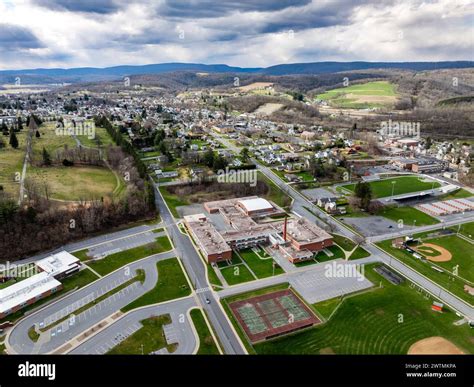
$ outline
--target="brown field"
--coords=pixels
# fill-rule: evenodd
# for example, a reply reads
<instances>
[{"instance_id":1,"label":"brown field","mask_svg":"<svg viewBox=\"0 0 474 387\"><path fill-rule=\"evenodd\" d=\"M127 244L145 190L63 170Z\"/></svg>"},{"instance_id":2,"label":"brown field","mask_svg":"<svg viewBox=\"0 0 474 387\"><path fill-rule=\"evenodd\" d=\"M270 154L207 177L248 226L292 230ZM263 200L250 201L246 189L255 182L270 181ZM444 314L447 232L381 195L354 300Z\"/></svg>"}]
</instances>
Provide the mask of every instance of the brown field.
<instances>
[{"instance_id":1,"label":"brown field","mask_svg":"<svg viewBox=\"0 0 474 387\"><path fill-rule=\"evenodd\" d=\"M441 354L445 355L454 354L464 354L464 352L455 345L449 341L442 337L436 336L435 337L431 337L420 340L413 344L409 349L408 354L416 354L414 355L423 354Z\"/></svg>"},{"instance_id":2,"label":"brown field","mask_svg":"<svg viewBox=\"0 0 474 387\"><path fill-rule=\"evenodd\" d=\"M416 250L422 254L429 260L433 262L446 262L451 260L452 258L452 254L446 249L438 245L433 244L429 243L425 243L423 244L418 246L414 249ZM425 254L423 250L429 251L433 250L437 251L440 255L433 256L426 254ZM427 248L428 249L423 249L423 247Z\"/></svg>"},{"instance_id":3,"label":"brown field","mask_svg":"<svg viewBox=\"0 0 474 387\"><path fill-rule=\"evenodd\" d=\"M239 90L243 92L246 92L258 89L262 89L273 85L273 83L267 82L255 82L248 85L238 87Z\"/></svg>"}]
</instances>

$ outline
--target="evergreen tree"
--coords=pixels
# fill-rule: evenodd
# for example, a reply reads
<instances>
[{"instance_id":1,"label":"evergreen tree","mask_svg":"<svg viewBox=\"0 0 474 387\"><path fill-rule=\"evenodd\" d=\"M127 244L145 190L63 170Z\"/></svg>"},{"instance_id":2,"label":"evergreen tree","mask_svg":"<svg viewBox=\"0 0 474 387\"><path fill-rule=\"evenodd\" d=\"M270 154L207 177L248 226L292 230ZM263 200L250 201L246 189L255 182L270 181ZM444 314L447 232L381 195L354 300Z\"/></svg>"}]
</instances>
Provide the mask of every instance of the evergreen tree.
<instances>
[{"instance_id":1,"label":"evergreen tree","mask_svg":"<svg viewBox=\"0 0 474 387\"><path fill-rule=\"evenodd\" d=\"M19 145L18 140L14 131L12 129L10 132L10 139L9 143L12 148L17 149Z\"/></svg>"},{"instance_id":2,"label":"evergreen tree","mask_svg":"<svg viewBox=\"0 0 474 387\"><path fill-rule=\"evenodd\" d=\"M45 148L43 146L42 154L43 164L47 166L50 166L51 164L51 159L49 154Z\"/></svg>"}]
</instances>

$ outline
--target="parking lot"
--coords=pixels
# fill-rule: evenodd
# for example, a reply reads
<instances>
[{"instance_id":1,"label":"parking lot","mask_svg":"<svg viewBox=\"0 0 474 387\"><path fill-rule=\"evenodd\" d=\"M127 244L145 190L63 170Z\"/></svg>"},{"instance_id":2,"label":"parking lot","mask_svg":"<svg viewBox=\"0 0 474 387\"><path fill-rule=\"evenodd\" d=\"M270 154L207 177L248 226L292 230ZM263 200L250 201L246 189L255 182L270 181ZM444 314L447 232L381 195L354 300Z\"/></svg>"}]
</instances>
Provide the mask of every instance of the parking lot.
<instances>
[{"instance_id":1,"label":"parking lot","mask_svg":"<svg viewBox=\"0 0 474 387\"><path fill-rule=\"evenodd\" d=\"M89 249L89 256L96 258L102 257L133 248L154 242L156 238L165 234L164 232L160 233L154 233L150 231L144 233L135 235L121 239L116 240L98 245Z\"/></svg>"}]
</instances>

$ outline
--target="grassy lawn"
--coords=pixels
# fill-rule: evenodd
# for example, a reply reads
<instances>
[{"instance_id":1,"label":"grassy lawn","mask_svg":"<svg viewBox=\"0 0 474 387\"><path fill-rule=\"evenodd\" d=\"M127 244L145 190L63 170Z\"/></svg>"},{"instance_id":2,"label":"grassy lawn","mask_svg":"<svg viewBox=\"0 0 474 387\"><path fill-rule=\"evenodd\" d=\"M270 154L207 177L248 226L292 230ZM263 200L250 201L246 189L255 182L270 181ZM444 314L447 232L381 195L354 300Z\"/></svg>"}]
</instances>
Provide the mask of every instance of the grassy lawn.
<instances>
[{"instance_id":1,"label":"grassy lawn","mask_svg":"<svg viewBox=\"0 0 474 387\"><path fill-rule=\"evenodd\" d=\"M275 275L281 274L285 271L271 258L263 259L258 255L250 249L240 250L239 253L242 258L258 278L264 278L272 276L274 271ZM275 267L273 272L273 262Z\"/></svg>"},{"instance_id":2,"label":"grassy lawn","mask_svg":"<svg viewBox=\"0 0 474 387\"><path fill-rule=\"evenodd\" d=\"M417 176L404 176L402 177L392 178L370 182L370 184L374 198L380 198L387 197L392 195L392 187L394 186L393 191L395 195L399 195L409 193L423 191L441 187L439 182L423 181ZM343 187L353 192L355 189L356 184L350 184ZM395 184L391 183L395 181Z\"/></svg>"},{"instance_id":3,"label":"grassy lawn","mask_svg":"<svg viewBox=\"0 0 474 387\"><path fill-rule=\"evenodd\" d=\"M170 210L174 217L179 218L180 216L177 211L175 207L184 206L190 204L186 199L178 196L169 192L165 185L164 187L160 187L159 189L162 195Z\"/></svg>"},{"instance_id":4,"label":"grassy lawn","mask_svg":"<svg viewBox=\"0 0 474 387\"><path fill-rule=\"evenodd\" d=\"M438 220L419 210L415 208L411 207L389 207L385 207L376 214L397 222L402 219L404 225L408 225L425 226L440 223Z\"/></svg>"},{"instance_id":5,"label":"grassy lawn","mask_svg":"<svg viewBox=\"0 0 474 387\"><path fill-rule=\"evenodd\" d=\"M179 263L176 257L157 262L158 278L157 283L153 289L126 306L121 310L125 312L142 306L154 304L178 298L184 297L191 294L191 288Z\"/></svg>"},{"instance_id":6,"label":"grassy lawn","mask_svg":"<svg viewBox=\"0 0 474 387\"><path fill-rule=\"evenodd\" d=\"M341 258L345 258L345 255L342 249L337 246L334 245L326 249L333 253L333 257L329 257L328 256L329 260ZM320 261L321 261L319 255L315 257Z\"/></svg>"},{"instance_id":7,"label":"grassy lawn","mask_svg":"<svg viewBox=\"0 0 474 387\"><path fill-rule=\"evenodd\" d=\"M465 198L469 198L473 196L474 196L473 194L468 191L464 189L460 189L452 193L446 194L438 197L439 200L448 200Z\"/></svg>"},{"instance_id":8,"label":"grassy lawn","mask_svg":"<svg viewBox=\"0 0 474 387\"><path fill-rule=\"evenodd\" d=\"M197 355L218 355L219 351L217 346L206 323L203 313L200 309L193 309L190 313L193 323L198 334L200 343Z\"/></svg>"},{"instance_id":9,"label":"grassy lawn","mask_svg":"<svg viewBox=\"0 0 474 387\"><path fill-rule=\"evenodd\" d=\"M335 243L339 246L346 251L351 251L355 248L356 244L350 239L341 235L337 234L333 234L334 243Z\"/></svg>"},{"instance_id":10,"label":"grassy lawn","mask_svg":"<svg viewBox=\"0 0 474 387\"><path fill-rule=\"evenodd\" d=\"M206 263L207 270L208 274L208 278L211 285L216 285L221 287L223 286L222 283L216 273L214 269L211 265Z\"/></svg>"},{"instance_id":11,"label":"grassy lawn","mask_svg":"<svg viewBox=\"0 0 474 387\"><path fill-rule=\"evenodd\" d=\"M88 263L89 266L100 274L105 275L114 271L117 269L130 263L149 256L171 250L171 244L169 239L167 236L157 237L155 242L112 254L102 259Z\"/></svg>"},{"instance_id":12,"label":"grassy lawn","mask_svg":"<svg viewBox=\"0 0 474 387\"><path fill-rule=\"evenodd\" d=\"M457 232L459 228L459 232L466 237L472 239L474 239L474 222L470 222L472 223L468 223L462 224L460 228L459 227L453 227L453 230Z\"/></svg>"},{"instance_id":13,"label":"grassy lawn","mask_svg":"<svg viewBox=\"0 0 474 387\"><path fill-rule=\"evenodd\" d=\"M383 287L351 297L346 298L329 321L313 328L278 339L264 342L253 346L258 354L316 354L325 353L348 354L406 354L410 346L419 340L434 336L443 336L468 353L474 353L474 346L471 329L466 324L454 327L453 323L459 319L452 310L441 313L431 311L432 299L425 299L423 295L411 288L407 282L397 286L393 285L373 271L373 265L368 265L365 271L367 278L376 284L382 281ZM315 308L326 318L336 306L337 300L323 304L315 304Z\"/></svg>"},{"instance_id":14,"label":"grassy lawn","mask_svg":"<svg viewBox=\"0 0 474 387\"><path fill-rule=\"evenodd\" d=\"M75 289L78 289L85 286L90 283L98 279L98 278L91 270L86 269L60 281L63 285L63 289L45 298L40 300L33 304L29 305L22 309L16 312L9 315L2 319L0 319L0 323L7 321L13 322L19 319L23 316L25 312L30 311L44 304L53 300L59 296L61 296L66 293Z\"/></svg>"},{"instance_id":15,"label":"grassy lawn","mask_svg":"<svg viewBox=\"0 0 474 387\"><path fill-rule=\"evenodd\" d=\"M241 283L255 280L255 279L248 269L242 264L236 265L220 269L221 272L224 277L229 285L233 285Z\"/></svg>"},{"instance_id":16,"label":"grassy lawn","mask_svg":"<svg viewBox=\"0 0 474 387\"><path fill-rule=\"evenodd\" d=\"M334 299L327 300L314 304L313 303L313 307L319 315L320 315L326 320L328 320L333 312L341 302L343 300L340 298L332 298Z\"/></svg>"},{"instance_id":17,"label":"grassy lawn","mask_svg":"<svg viewBox=\"0 0 474 387\"><path fill-rule=\"evenodd\" d=\"M0 185L3 186L5 192L14 196L16 200L18 197L20 185L19 184L19 178L21 173L26 151L26 135L27 129L24 130L16 134L19 143L19 147L15 149L8 144L9 140L9 136L4 136L1 134L6 146L4 148L0 148Z\"/></svg>"},{"instance_id":18,"label":"grassy lawn","mask_svg":"<svg viewBox=\"0 0 474 387\"><path fill-rule=\"evenodd\" d=\"M447 273L441 273L433 269L431 263L427 262L426 263L412 256L411 254L404 250L397 249L392 247L392 241L390 240L377 243L377 245L403 262L431 280L459 297L472 305L473 303L474 297L465 292L464 289L465 281L462 280ZM460 274L465 271L460 267ZM431 240L427 240L427 242L431 242Z\"/></svg>"},{"instance_id":19,"label":"grassy lawn","mask_svg":"<svg viewBox=\"0 0 474 387\"><path fill-rule=\"evenodd\" d=\"M81 261L86 261L92 258L87 255L87 254L89 250L87 249L82 249L84 250L77 251L72 253L72 255L76 257Z\"/></svg>"},{"instance_id":20,"label":"grassy lawn","mask_svg":"<svg viewBox=\"0 0 474 387\"><path fill-rule=\"evenodd\" d=\"M370 253L363 248L359 246L354 252L350 255L349 260L354 260L369 257L370 255Z\"/></svg>"},{"instance_id":21,"label":"grassy lawn","mask_svg":"<svg viewBox=\"0 0 474 387\"><path fill-rule=\"evenodd\" d=\"M56 122L47 122L42 124L39 128L40 138L36 138L34 135L32 139L33 155L34 158L40 160L42 159L42 149L45 148L53 159L57 150L62 149L66 146L71 149L77 147L76 141L74 139L71 135L56 135L55 128Z\"/></svg>"},{"instance_id":22,"label":"grassy lawn","mask_svg":"<svg viewBox=\"0 0 474 387\"><path fill-rule=\"evenodd\" d=\"M51 198L54 199L72 201L98 199L107 196L113 196L115 190L119 188L116 177L110 169L104 167L90 166L80 166L66 167L62 166L44 167L33 167L29 166L27 173L28 177L40 183L47 183Z\"/></svg>"},{"instance_id":23,"label":"grassy lawn","mask_svg":"<svg viewBox=\"0 0 474 387\"><path fill-rule=\"evenodd\" d=\"M474 283L474 258L472 254L474 247L474 245L455 235L451 236L448 236L430 239L423 239L423 242L430 243L441 246L450 251L452 255L452 260L445 262L436 262L437 265L450 272L451 272L456 265L459 265L458 274L460 277L464 278L473 283ZM467 253L471 250L471 254Z\"/></svg>"},{"instance_id":24,"label":"grassy lawn","mask_svg":"<svg viewBox=\"0 0 474 387\"><path fill-rule=\"evenodd\" d=\"M110 145L115 145L112 139L108 133L105 128L95 126L95 134L94 138L90 139L87 135L78 135L77 137L80 141L83 146L88 147L94 148L98 148L100 142L100 147L105 149Z\"/></svg>"},{"instance_id":25,"label":"grassy lawn","mask_svg":"<svg viewBox=\"0 0 474 387\"><path fill-rule=\"evenodd\" d=\"M122 354L135 355L143 354L148 354L163 348L166 347L170 353L174 352L177 348L176 344L167 344L166 341L163 329L163 325L171 324L171 319L169 314L150 318L141 321L143 327L127 338L119 344L110 350L107 354L116 355Z\"/></svg>"}]
</instances>

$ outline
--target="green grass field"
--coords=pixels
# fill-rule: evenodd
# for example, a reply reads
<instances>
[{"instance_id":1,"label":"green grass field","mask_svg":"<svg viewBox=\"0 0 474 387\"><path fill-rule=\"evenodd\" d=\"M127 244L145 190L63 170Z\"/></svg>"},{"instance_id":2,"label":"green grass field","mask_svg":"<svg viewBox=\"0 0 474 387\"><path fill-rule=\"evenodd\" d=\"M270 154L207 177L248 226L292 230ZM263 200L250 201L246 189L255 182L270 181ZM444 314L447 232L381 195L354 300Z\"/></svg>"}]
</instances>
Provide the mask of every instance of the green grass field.
<instances>
[{"instance_id":1,"label":"green grass field","mask_svg":"<svg viewBox=\"0 0 474 387\"><path fill-rule=\"evenodd\" d=\"M155 242L109 255L102 259L88 263L90 267L101 275L105 275L110 273L123 266L140 259L156 254L171 250L172 247L169 239L167 236L157 237Z\"/></svg>"},{"instance_id":2,"label":"green grass field","mask_svg":"<svg viewBox=\"0 0 474 387\"><path fill-rule=\"evenodd\" d=\"M359 246L358 246L351 255L350 254L349 260L354 260L369 257L370 255L370 253L363 248Z\"/></svg>"},{"instance_id":3,"label":"green grass field","mask_svg":"<svg viewBox=\"0 0 474 387\"><path fill-rule=\"evenodd\" d=\"M9 140L9 136L0 135L5 143L5 147L0 149L0 185L3 186L5 192L17 199L18 197L20 185L19 183L19 179L22 172L22 168L25 156L26 148L26 128L24 130L16 134L19 144L19 148L15 149L8 144Z\"/></svg>"},{"instance_id":4,"label":"green grass field","mask_svg":"<svg viewBox=\"0 0 474 387\"><path fill-rule=\"evenodd\" d=\"M185 198L180 197L177 195L170 193L166 187L160 187L159 189L165 201L174 217L178 218L181 216L177 213L176 207L183 206L190 204Z\"/></svg>"},{"instance_id":5,"label":"green grass field","mask_svg":"<svg viewBox=\"0 0 474 387\"><path fill-rule=\"evenodd\" d=\"M119 189L120 184L113 172L109 169L104 167L90 166L80 166L66 167L62 166L42 167L34 167L30 166L27 171L27 177L34 180L40 184L45 183L48 185L50 198L60 200L73 201L98 199L108 196L113 196L115 192Z\"/></svg>"},{"instance_id":6,"label":"green grass field","mask_svg":"<svg viewBox=\"0 0 474 387\"><path fill-rule=\"evenodd\" d=\"M107 354L116 355L133 355L148 354L163 348L166 347L170 353L174 352L177 349L176 344L167 344L162 326L171 323L171 319L169 315L161 315L163 316L153 317L141 321L143 327L134 333L119 344L111 349Z\"/></svg>"},{"instance_id":7,"label":"green grass field","mask_svg":"<svg viewBox=\"0 0 474 387\"><path fill-rule=\"evenodd\" d=\"M154 304L178 298L184 297L191 294L191 288L179 263L176 257L157 262L158 280L153 290L146 293L123 308L122 311L125 312L142 306Z\"/></svg>"},{"instance_id":8,"label":"green grass field","mask_svg":"<svg viewBox=\"0 0 474 387\"><path fill-rule=\"evenodd\" d=\"M399 195L409 193L422 191L440 187L440 182L422 181L418 176L404 176L402 177L386 179L370 182L374 199L375 198L384 198L392 195L392 187L393 189L393 195ZM343 186L347 190L354 192L356 184L351 184ZM392 182L396 182L393 185Z\"/></svg>"},{"instance_id":9,"label":"green grass field","mask_svg":"<svg viewBox=\"0 0 474 387\"><path fill-rule=\"evenodd\" d=\"M284 272L282 268L270 257L270 258L263 259L258 255L250 249L240 250L239 253L242 258L247 264L253 272L258 278L265 278L274 275L282 274ZM275 264L274 269L273 268L273 263Z\"/></svg>"},{"instance_id":10,"label":"green grass field","mask_svg":"<svg viewBox=\"0 0 474 387\"><path fill-rule=\"evenodd\" d=\"M331 353L342 354L406 354L411 345L424 338L435 336L441 336L449 340L467 353L474 353L474 343L471 330L467 325L456 326L452 324L459 319L452 310L441 313L431 311L432 299L425 299L424 295L411 288L407 282L397 286L391 284L372 270L373 265L366 266L365 275L376 284L382 283L384 288L377 288L371 291L346 298L328 322L310 329L281 338L261 343L254 346L256 352L260 354L327 354ZM337 305L337 299L333 302L326 302L322 305L315 304L314 308L327 318Z\"/></svg>"},{"instance_id":11,"label":"green grass field","mask_svg":"<svg viewBox=\"0 0 474 387\"><path fill-rule=\"evenodd\" d=\"M200 343L197 355L219 355L219 351L217 346L206 323L203 313L200 309L193 309L190 313L193 323L198 334Z\"/></svg>"},{"instance_id":12,"label":"green grass field","mask_svg":"<svg viewBox=\"0 0 474 387\"><path fill-rule=\"evenodd\" d=\"M251 273L242 263L238 265L230 266L231 267L221 268L220 270L225 279L229 285L235 285L241 283L255 280L254 276Z\"/></svg>"},{"instance_id":13,"label":"green grass field","mask_svg":"<svg viewBox=\"0 0 474 387\"><path fill-rule=\"evenodd\" d=\"M352 85L327 91L325 93L317 95L317 99L328 101L332 106L344 108L358 108L356 109L379 107L388 106L392 106L396 100L396 86L386 81L375 81L361 84Z\"/></svg>"},{"instance_id":14,"label":"green grass field","mask_svg":"<svg viewBox=\"0 0 474 387\"><path fill-rule=\"evenodd\" d=\"M464 289L465 281L446 272L441 273L433 269L434 263L441 268L440 262L433 263L429 262L424 262L414 257L407 251L394 248L391 240L388 240L377 243L379 247L386 251L431 280L459 297L472 305L474 302L474 297L468 294ZM460 265L458 274L462 275L467 272L472 276L472 263L470 263L470 257L465 251L472 251L472 245L458 238L455 246L464 246L470 250L450 251L456 258L443 264L451 273L455 264L452 262L458 262ZM436 239L422 239L427 243L435 243ZM445 244L449 245L449 240L440 243ZM462 242L466 244L465 246Z\"/></svg>"},{"instance_id":15,"label":"green grass field","mask_svg":"<svg viewBox=\"0 0 474 387\"><path fill-rule=\"evenodd\" d=\"M406 206L408 207L385 207L376 214L397 222L402 219L404 225L411 226L415 225L418 226L424 226L431 225L439 223L439 220L438 220L419 210L415 208Z\"/></svg>"},{"instance_id":16,"label":"green grass field","mask_svg":"<svg viewBox=\"0 0 474 387\"><path fill-rule=\"evenodd\" d=\"M456 233L459 229L460 234L464 235L466 237L474 240L474 222L470 222L472 223L468 223L462 224L460 228L458 227L453 227L453 229Z\"/></svg>"}]
</instances>

